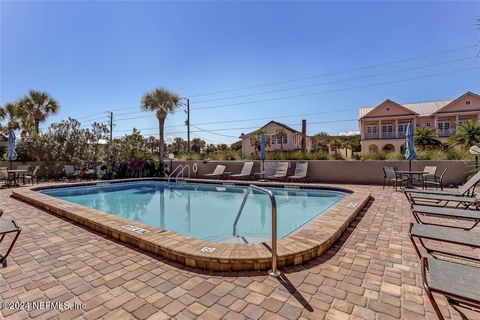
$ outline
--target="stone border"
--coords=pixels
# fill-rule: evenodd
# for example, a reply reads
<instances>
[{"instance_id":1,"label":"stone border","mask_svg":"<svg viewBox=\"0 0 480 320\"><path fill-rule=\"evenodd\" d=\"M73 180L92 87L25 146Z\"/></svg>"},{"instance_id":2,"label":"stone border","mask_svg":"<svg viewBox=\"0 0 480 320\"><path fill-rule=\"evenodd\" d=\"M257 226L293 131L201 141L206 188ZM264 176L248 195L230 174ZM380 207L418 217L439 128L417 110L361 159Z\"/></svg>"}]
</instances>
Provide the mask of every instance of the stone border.
<instances>
[{"instance_id":1,"label":"stone border","mask_svg":"<svg viewBox=\"0 0 480 320\"><path fill-rule=\"evenodd\" d=\"M57 184L16 189L12 191L12 197L43 209L75 222L120 241L190 267L218 271L267 270L271 265L271 253L268 248L272 243L232 244L201 240L156 227L147 225L46 195L36 191L47 188L67 187L86 185L94 185L99 182L83 183ZM309 188L335 190L350 193L320 216L312 220L296 232L277 241L278 251L278 267L301 264L324 253L341 235L370 199L370 192L357 191L314 184L269 183L255 182L258 186L297 186L301 188ZM100 183L116 183L151 180L163 180L156 178L132 179L104 181ZM186 179L187 182L232 183L231 181L196 179ZM126 224L149 232L142 234L131 229L125 229ZM245 185L250 183L235 181L235 185ZM349 207L353 203L357 204L353 207Z\"/></svg>"}]
</instances>

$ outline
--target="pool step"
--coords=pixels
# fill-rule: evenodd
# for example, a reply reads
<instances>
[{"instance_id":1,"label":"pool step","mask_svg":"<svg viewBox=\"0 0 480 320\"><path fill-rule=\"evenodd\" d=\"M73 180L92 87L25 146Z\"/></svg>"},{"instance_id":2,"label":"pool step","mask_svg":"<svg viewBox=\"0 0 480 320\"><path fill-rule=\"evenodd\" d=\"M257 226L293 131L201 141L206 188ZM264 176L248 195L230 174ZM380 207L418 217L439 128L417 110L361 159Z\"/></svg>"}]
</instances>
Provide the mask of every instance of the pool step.
<instances>
[{"instance_id":1,"label":"pool step","mask_svg":"<svg viewBox=\"0 0 480 320\"><path fill-rule=\"evenodd\" d=\"M260 234L249 234L245 235L241 235L237 236L229 235L219 235L206 238L204 239L206 240L215 242L230 243L259 243L264 242L272 240L271 239L270 235Z\"/></svg>"}]
</instances>

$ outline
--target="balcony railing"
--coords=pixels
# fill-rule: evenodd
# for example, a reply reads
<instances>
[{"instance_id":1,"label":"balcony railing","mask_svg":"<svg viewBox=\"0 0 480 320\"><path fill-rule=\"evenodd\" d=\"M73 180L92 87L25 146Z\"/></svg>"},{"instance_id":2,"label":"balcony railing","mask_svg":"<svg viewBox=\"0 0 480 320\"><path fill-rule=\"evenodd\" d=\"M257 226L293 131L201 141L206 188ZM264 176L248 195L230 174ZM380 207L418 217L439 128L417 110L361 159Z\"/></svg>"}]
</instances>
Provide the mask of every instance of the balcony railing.
<instances>
[{"instance_id":1,"label":"balcony railing","mask_svg":"<svg viewBox=\"0 0 480 320\"><path fill-rule=\"evenodd\" d=\"M437 135L440 137L449 137L455 133L455 129L451 128L447 129L442 129L444 130L437 129Z\"/></svg>"},{"instance_id":2,"label":"balcony railing","mask_svg":"<svg viewBox=\"0 0 480 320\"><path fill-rule=\"evenodd\" d=\"M368 133L365 135L365 139L379 139L379 134L377 133Z\"/></svg>"}]
</instances>

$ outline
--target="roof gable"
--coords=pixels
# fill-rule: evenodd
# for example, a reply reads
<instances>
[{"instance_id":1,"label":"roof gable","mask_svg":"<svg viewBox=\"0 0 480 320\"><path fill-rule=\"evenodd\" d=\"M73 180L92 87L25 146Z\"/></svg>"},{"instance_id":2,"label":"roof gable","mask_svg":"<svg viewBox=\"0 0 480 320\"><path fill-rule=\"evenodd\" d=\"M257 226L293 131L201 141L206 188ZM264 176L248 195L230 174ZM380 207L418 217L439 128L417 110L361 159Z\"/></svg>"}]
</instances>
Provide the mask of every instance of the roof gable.
<instances>
[{"instance_id":1,"label":"roof gable","mask_svg":"<svg viewBox=\"0 0 480 320\"><path fill-rule=\"evenodd\" d=\"M264 129L269 126L271 125L275 125L285 129L285 130L289 131L293 133L296 133L301 135L302 133L286 125L276 121L271 120L271 121L266 124L258 129L249 133L241 135L244 136L242 137L249 136L260 130Z\"/></svg>"},{"instance_id":2,"label":"roof gable","mask_svg":"<svg viewBox=\"0 0 480 320\"><path fill-rule=\"evenodd\" d=\"M447 104L443 107L435 112L435 114L439 114L453 112L471 111L476 110L480 110L480 95L474 93L469 91L464 94L463 95ZM467 101L470 101L470 104L467 104Z\"/></svg>"},{"instance_id":3,"label":"roof gable","mask_svg":"<svg viewBox=\"0 0 480 320\"><path fill-rule=\"evenodd\" d=\"M419 114L389 99L386 100L363 115L362 118L367 118L386 117L390 116L409 115L417 115Z\"/></svg>"}]
</instances>

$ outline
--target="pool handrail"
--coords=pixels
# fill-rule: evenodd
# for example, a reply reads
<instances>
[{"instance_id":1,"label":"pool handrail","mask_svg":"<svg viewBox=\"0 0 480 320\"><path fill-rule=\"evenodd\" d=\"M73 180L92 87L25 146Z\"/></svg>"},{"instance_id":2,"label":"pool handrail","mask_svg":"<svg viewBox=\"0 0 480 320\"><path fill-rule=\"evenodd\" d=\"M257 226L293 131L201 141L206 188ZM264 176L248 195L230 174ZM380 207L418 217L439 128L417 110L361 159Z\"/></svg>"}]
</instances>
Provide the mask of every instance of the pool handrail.
<instances>
[{"instance_id":1,"label":"pool handrail","mask_svg":"<svg viewBox=\"0 0 480 320\"><path fill-rule=\"evenodd\" d=\"M177 182L181 174L181 178L185 177L184 176L184 170L187 169L188 169L188 178L192 177L191 176L191 172L189 164L184 166L180 164L179 166L178 166L169 174L167 182L170 182L171 179L174 174L176 173L175 178L175 182ZM181 170L176 170L179 169Z\"/></svg>"},{"instance_id":2,"label":"pool handrail","mask_svg":"<svg viewBox=\"0 0 480 320\"><path fill-rule=\"evenodd\" d=\"M272 240L271 238L272 246L272 266L268 273L270 275L274 277L280 277L281 273L277 268L277 208L275 196L271 190L264 188L252 184L248 186L245 192L243 200L233 225L233 236L236 236L236 226L243 210L251 190L255 190L259 192L263 193L269 196L271 202L272 210Z\"/></svg>"}]
</instances>

